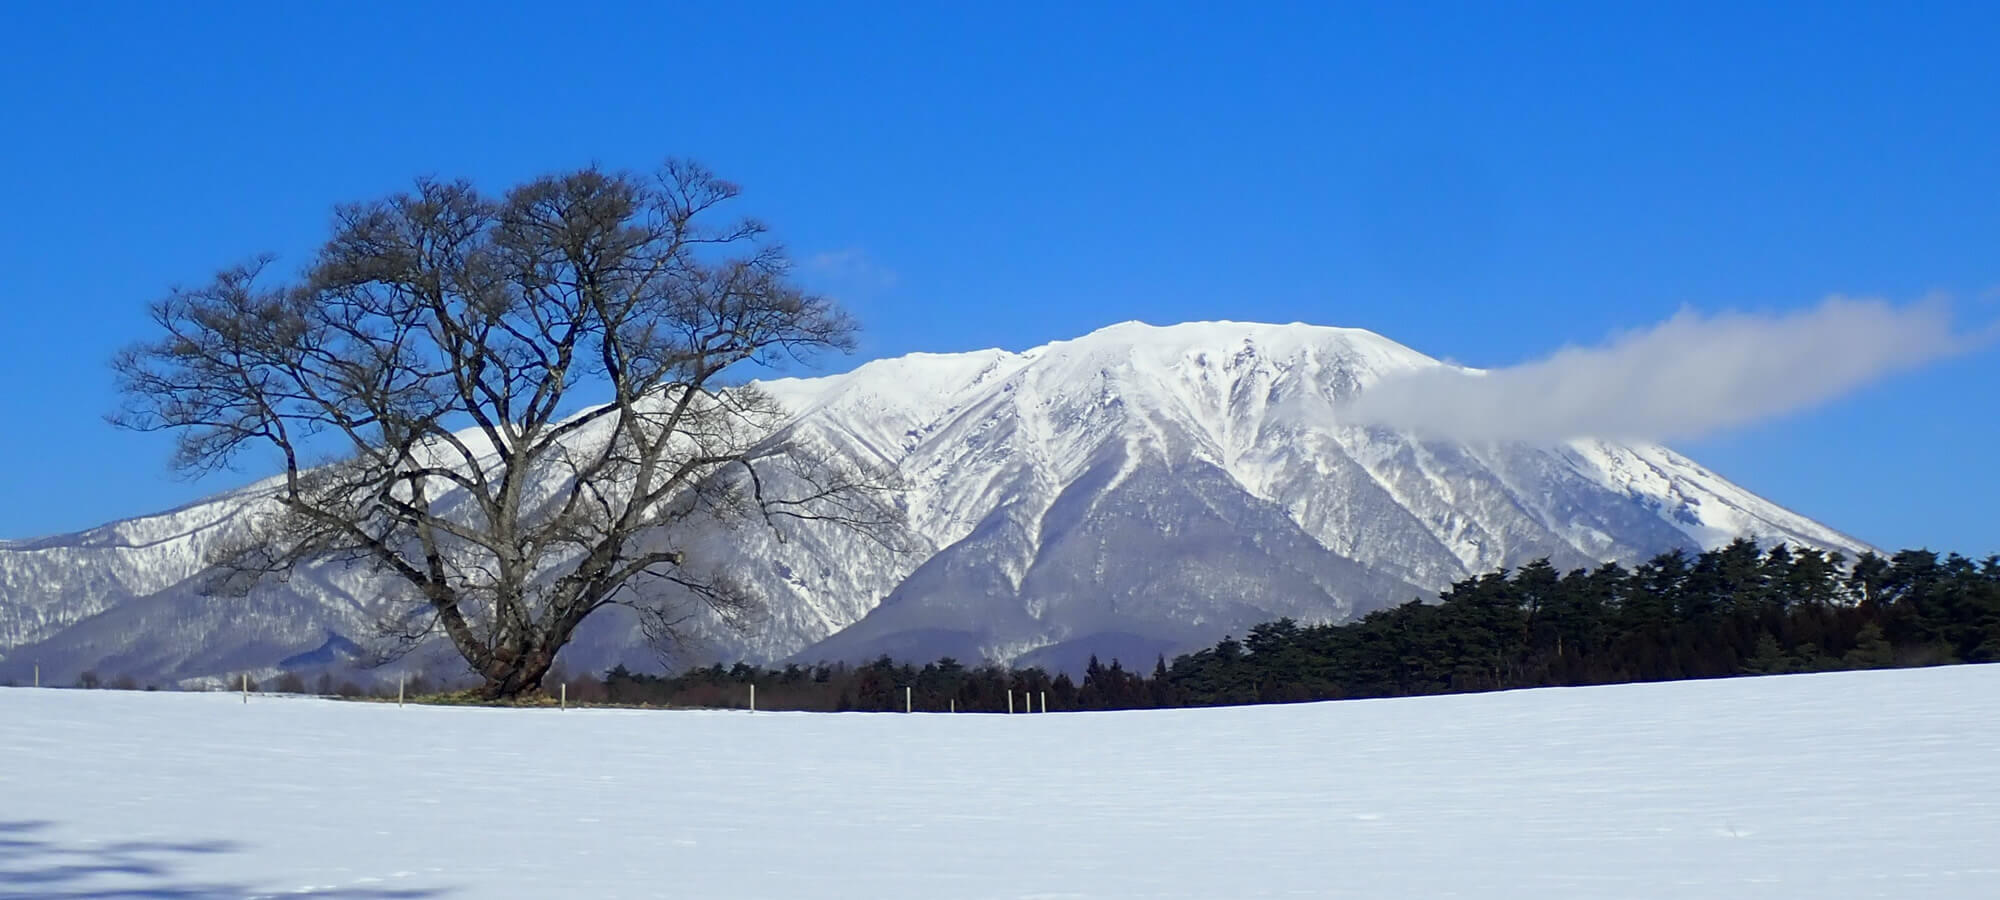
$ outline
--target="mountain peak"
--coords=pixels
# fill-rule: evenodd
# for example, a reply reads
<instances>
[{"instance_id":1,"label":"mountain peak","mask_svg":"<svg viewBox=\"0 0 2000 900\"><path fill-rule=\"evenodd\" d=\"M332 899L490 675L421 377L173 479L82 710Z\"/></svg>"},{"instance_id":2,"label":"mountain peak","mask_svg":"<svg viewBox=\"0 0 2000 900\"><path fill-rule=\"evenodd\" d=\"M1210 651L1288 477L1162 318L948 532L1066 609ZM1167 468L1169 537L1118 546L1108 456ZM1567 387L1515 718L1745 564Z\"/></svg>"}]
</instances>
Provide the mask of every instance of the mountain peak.
<instances>
[{"instance_id":1,"label":"mountain peak","mask_svg":"<svg viewBox=\"0 0 2000 900\"><path fill-rule=\"evenodd\" d=\"M1304 346L1349 347L1400 354L1422 355L1398 343L1366 329L1295 322L1281 324L1230 320L1208 320L1159 325L1137 320L1127 320L1099 328L1075 339L1053 342L1037 350L1064 344L1120 344L1219 349L1244 344L1265 345L1278 350Z\"/></svg>"},{"instance_id":2,"label":"mountain peak","mask_svg":"<svg viewBox=\"0 0 2000 900\"><path fill-rule=\"evenodd\" d=\"M1170 373L1229 367L1255 361L1299 363L1339 372L1350 388L1389 374L1442 365L1435 359L1368 330L1297 322L1280 324L1218 320L1159 325L1129 319L1099 328L1079 337L1057 340L1016 352L994 348L953 353L913 353L870 361L845 374L765 380L759 384L796 410L808 413L853 393L883 400L909 394L908 402L925 404L924 396L946 403L961 390L1032 370L1040 373L1038 379L1052 384L1114 371L1136 371L1143 382Z\"/></svg>"}]
</instances>

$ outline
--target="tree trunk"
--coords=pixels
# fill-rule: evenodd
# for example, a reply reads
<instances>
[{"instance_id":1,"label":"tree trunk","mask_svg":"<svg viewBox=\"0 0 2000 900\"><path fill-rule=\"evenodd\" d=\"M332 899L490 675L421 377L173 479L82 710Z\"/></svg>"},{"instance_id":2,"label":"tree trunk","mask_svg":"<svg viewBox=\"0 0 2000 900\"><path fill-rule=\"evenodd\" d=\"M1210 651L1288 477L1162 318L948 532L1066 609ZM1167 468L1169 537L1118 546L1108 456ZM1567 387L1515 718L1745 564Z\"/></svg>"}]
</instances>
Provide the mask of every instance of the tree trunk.
<instances>
[{"instance_id":1,"label":"tree trunk","mask_svg":"<svg viewBox=\"0 0 2000 900\"><path fill-rule=\"evenodd\" d=\"M538 644L524 652L502 656L498 654L482 674L485 681L474 693L481 700L513 700L541 692L543 681L553 664L555 654L552 648Z\"/></svg>"}]
</instances>

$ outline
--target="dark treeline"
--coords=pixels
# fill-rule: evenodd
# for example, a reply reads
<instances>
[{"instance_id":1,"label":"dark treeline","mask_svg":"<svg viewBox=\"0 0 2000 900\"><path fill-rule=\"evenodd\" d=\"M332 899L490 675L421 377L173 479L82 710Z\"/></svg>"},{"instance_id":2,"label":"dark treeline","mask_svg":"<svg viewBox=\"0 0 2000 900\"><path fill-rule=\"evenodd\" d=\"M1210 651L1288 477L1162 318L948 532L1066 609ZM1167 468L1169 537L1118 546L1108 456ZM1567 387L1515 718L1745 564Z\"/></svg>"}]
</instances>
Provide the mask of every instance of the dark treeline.
<instances>
[{"instance_id":1,"label":"dark treeline","mask_svg":"<svg viewBox=\"0 0 2000 900\"><path fill-rule=\"evenodd\" d=\"M1887 559L1866 553L1849 568L1839 556L1740 541L1692 558L1680 553L1665 554L1629 570L1614 564L1562 574L1544 562L1457 583L1435 604L1406 603L1343 626L1301 627L1285 622L1257 626L1240 642L1229 640L1176 661L1168 676L1186 702L1202 704L1398 696L1549 686L1601 684L2000 660L2000 556L1976 562L1954 554L1942 560L1928 551L1905 551Z\"/></svg>"},{"instance_id":2,"label":"dark treeline","mask_svg":"<svg viewBox=\"0 0 2000 900\"><path fill-rule=\"evenodd\" d=\"M920 667L883 658L865 665L789 665L776 670L742 664L694 669L673 677L642 674L615 667L585 700L611 703L740 708L747 706L749 685L756 685L757 708L818 711L903 711L906 701L917 711L1028 712L1031 699L1035 710L1124 709L1182 705L1177 698L1162 692L1171 682L1164 659L1158 660L1152 676L1126 671L1117 660L1107 667L1093 660L1081 681L1039 668L1012 669L992 664L969 667L949 657Z\"/></svg>"},{"instance_id":3,"label":"dark treeline","mask_svg":"<svg viewBox=\"0 0 2000 900\"><path fill-rule=\"evenodd\" d=\"M1433 603L1409 602L1342 625L1303 625L1280 619L1169 662L1161 657L1141 671L1093 659L1081 676L944 659L920 666L884 658L862 665L710 666L668 676L613 669L601 678L553 671L543 693L565 692L571 702L742 708L754 683L759 709L901 711L906 699L919 711L996 712L1038 710L1104 710L1402 696L1521 688L2000 661L2000 556L1977 560L1912 550L1886 558L1866 553L1850 565L1839 555L1738 542L1697 556L1669 553L1630 569L1614 564L1562 573L1544 561L1459 582ZM249 689L326 695L395 697L398 682L284 674ZM413 697L462 686L418 674L405 685ZM81 687L138 688L129 676L106 680L88 671L78 680ZM231 676L225 689L239 689L244 676Z\"/></svg>"},{"instance_id":4,"label":"dark treeline","mask_svg":"<svg viewBox=\"0 0 2000 900\"><path fill-rule=\"evenodd\" d=\"M601 682L572 683L572 698L619 703L744 707L755 683L759 709L900 711L908 688L915 709L1005 712L1011 694L1018 710L1030 695L1051 710L1151 708L1394 696L2000 660L2000 556L1978 561L1920 551L1862 556L1850 566L1839 555L1740 542L1692 557L1676 551L1630 569L1614 564L1562 574L1545 561L1457 583L1435 603L1410 602L1342 625L1303 626L1286 619L1253 627L1246 635L1138 672L1094 660L1080 679L1035 668L970 666L948 659L920 666L883 659L860 665L702 667L669 677L613 669Z\"/></svg>"}]
</instances>

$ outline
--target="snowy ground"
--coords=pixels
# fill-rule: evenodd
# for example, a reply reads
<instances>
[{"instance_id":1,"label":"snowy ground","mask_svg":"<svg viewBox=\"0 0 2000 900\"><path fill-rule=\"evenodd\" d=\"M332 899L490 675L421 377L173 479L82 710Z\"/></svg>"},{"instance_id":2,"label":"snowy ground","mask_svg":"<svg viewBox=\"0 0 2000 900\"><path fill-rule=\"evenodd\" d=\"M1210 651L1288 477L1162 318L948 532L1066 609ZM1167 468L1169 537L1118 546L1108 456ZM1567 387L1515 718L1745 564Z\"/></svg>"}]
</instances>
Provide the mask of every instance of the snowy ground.
<instances>
[{"instance_id":1,"label":"snowy ground","mask_svg":"<svg viewBox=\"0 0 2000 900\"><path fill-rule=\"evenodd\" d=\"M1263 896L1620 898L2000 897L2000 665L1218 710L1032 716L551 711L420 708L253 696L0 689L0 897L176 898L299 894L324 897L1078 898Z\"/></svg>"}]
</instances>

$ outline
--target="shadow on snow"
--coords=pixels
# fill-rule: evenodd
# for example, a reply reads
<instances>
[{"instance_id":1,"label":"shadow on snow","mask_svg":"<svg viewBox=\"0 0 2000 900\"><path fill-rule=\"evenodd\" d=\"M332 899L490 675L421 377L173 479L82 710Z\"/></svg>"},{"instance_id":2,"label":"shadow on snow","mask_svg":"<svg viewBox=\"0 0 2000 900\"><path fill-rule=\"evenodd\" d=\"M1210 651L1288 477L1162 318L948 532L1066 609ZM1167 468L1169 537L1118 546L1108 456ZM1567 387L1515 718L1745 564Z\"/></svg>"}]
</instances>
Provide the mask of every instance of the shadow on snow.
<instances>
[{"instance_id":1,"label":"shadow on snow","mask_svg":"<svg viewBox=\"0 0 2000 900\"><path fill-rule=\"evenodd\" d=\"M48 821L0 821L0 900L192 900L196 898L274 896L325 898L329 900L406 900L444 896L445 890L359 886L293 890L259 889L250 885L196 880L176 873L177 860L241 852L248 848L233 841L134 841L110 843L79 843L59 841L45 834L55 824Z\"/></svg>"}]
</instances>

